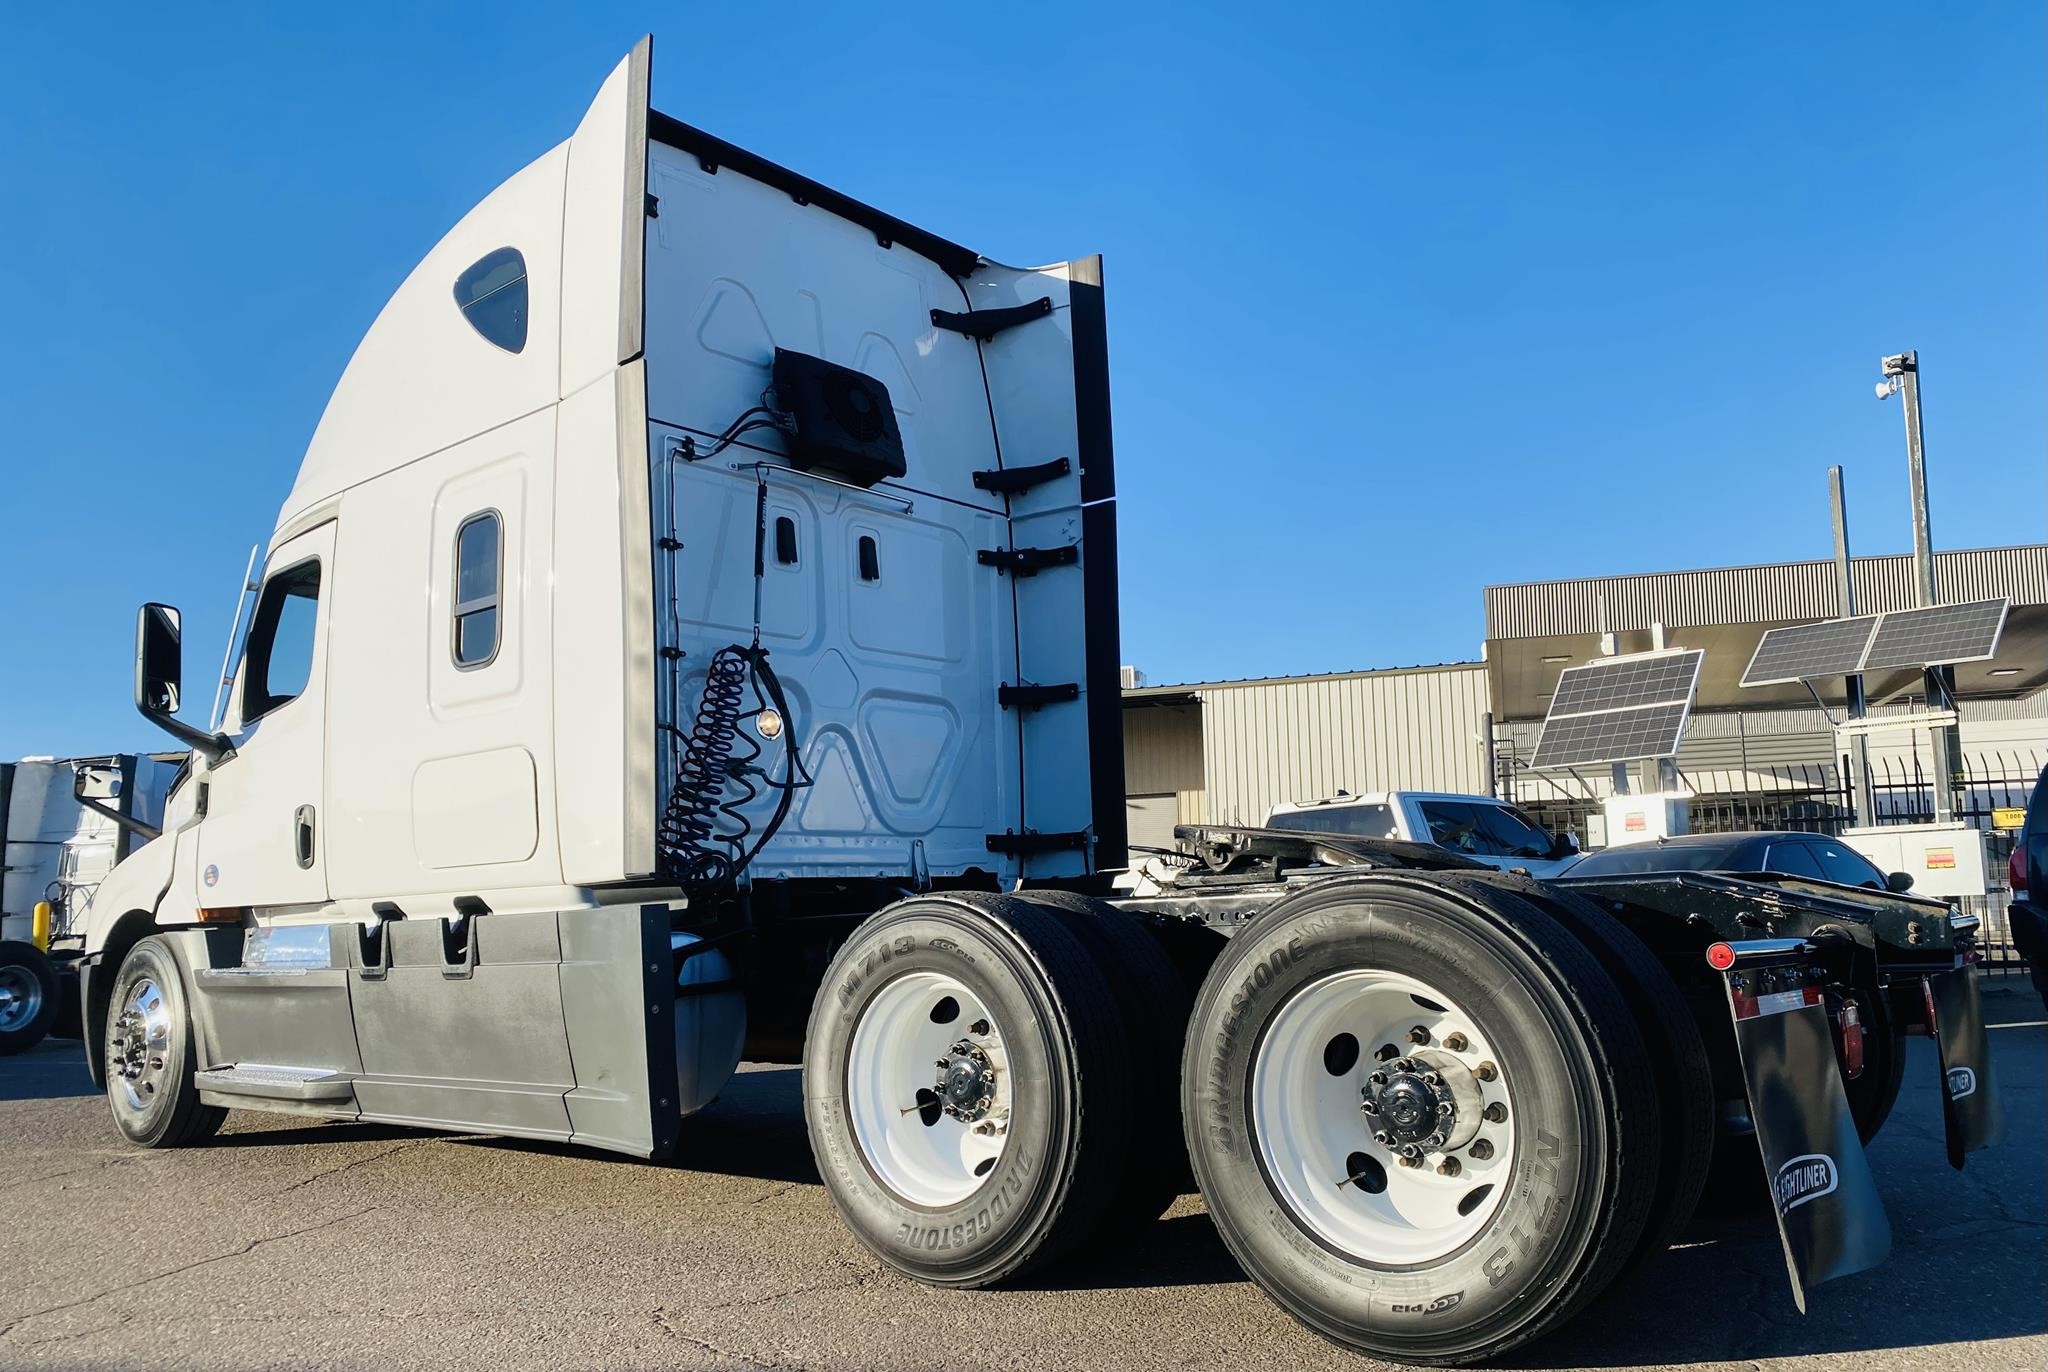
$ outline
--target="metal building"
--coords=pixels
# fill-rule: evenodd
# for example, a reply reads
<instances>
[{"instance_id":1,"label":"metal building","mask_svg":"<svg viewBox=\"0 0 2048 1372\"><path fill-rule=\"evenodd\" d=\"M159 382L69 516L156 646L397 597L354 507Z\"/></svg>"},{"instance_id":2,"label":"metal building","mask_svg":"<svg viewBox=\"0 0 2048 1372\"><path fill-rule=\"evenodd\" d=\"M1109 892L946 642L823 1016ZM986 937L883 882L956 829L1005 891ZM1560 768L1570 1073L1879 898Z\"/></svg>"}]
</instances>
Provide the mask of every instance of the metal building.
<instances>
[{"instance_id":1,"label":"metal building","mask_svg":"<svg viewBox=\"0 0 2048 1372\"><path fill-rule=\"evenodd\" d=\"M1678 759L1681 776L1701 795L1781 788L1790 775L1819 790L1840 784L1833 731L1807 692L1796 686L1742 690L1736 683L1764 631L1839 614L1834 564L1818 561L1492 586L1484 589L1485 657L1481 662L1312 676L1130 687L1125 693L1126 766L1132 843L1165 846L1175 823L1257 822L1276 801L1397 788L1499 793L1530 803L1569 796L1580 781L1528 772L1526 763L1560 670L1599 655L1604 632L1620 653L1647 649L1658 624L1671 644L1706 649L1699 699ZM2022 772L2048 753L2048 545L1937 553L1936 582L1943 602L2009 596L2014 603L1995 660L1957 668L1966 766ZM1911 558L1902 555L1856 558L1852 566L1862 613L1910 607ZM1909 670L1874 677L1866 683L1875 715L1915 707L1921 674ZM1873 737L1874 755L1910 773L1918 765L1911 734ZM1842 705L1843 682L1816 683L1829 708Z\"/></svg>"}]
</instances>

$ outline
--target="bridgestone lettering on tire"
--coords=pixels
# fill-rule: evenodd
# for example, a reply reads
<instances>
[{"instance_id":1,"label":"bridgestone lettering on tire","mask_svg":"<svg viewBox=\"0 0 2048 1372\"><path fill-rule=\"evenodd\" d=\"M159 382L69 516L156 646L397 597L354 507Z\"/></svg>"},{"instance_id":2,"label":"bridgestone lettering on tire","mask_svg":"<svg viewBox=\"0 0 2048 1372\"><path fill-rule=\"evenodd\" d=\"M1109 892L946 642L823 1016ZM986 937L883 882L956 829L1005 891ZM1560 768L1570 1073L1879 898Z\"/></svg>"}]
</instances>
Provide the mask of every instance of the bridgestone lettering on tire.
<instances>
[{"instance_id":1,"label":"bridgestone lettering on tire","mask_svg":"<svg viewBox=\"0 0 2048 1372\"><path fill-rule=\"evenodd\" d=\"M1539 1336L1600 1292L1631 1258L1650 1218L1660 1173L1660 1110L1643 1036L1613 980L1575 935L1532 904L1490 885L1449 886L1426 877L1381 874L1323 881L1279 903L1231 941L1196 999L1183 1068L1183 1114L1194 1171L1221 1236L1250 1276L1290 1313L1326 1337L1358 1351L1413 1362L1475 1362ZM1354 1104L1371 1095L1394 1145L1417 1137L1415 1101L1431 1101L1450 1130L1417 1160L1432 1184L1475 1183L1451 1212L1414 1176L1412 1213L1390 1202L1399 1155L1374 1141L1374 1118ZM1402 994L1413 1002L1412 1036L1387 1037ZM1289 1168L1328 1186L1304 1204L1302 1187L1285 1179ZM1344 1014L1361 1019L1358 1034L1338 1031ZM1315 1083L1290 1095L1289 1072ZM1463 1127L1473 1109L1490 1133ZM1291 1126L1293 1161L1277 1136Z\"/></svg>"},{"instance_id":2,"label":"bridgestone lettering on tire","mask_svg":"<svg viewBox=\"0 0 2048 1372\"><path fill-rule=\"evenodd\" d=\"M952 894L912 898L888 907L864 922L834 957L816 998L805 1042L804 1105L811 1146L828 1193L853 1234L887 1264L922 1281L949 1286L986 1286L1054 1262L1090 1237L1110 1212L1132 1137L1133 1099L1123 1026L1099 963L1068 929L1063 913L1005 896ZM922 1071L932 1080L901 1101L875 1099L878 1081L901 1093ZM918 1129L948 1130L945 1147L924 1148ZM957 1098L941 1093L946 1082L974 1085ZM999 1146L972 1131L1000 1126ZM901 1041L902 1062L888 1056L890 1037ZM954 1159L972 1162L965 1173L947 1168Z\"/></svg>"}]
</instances>

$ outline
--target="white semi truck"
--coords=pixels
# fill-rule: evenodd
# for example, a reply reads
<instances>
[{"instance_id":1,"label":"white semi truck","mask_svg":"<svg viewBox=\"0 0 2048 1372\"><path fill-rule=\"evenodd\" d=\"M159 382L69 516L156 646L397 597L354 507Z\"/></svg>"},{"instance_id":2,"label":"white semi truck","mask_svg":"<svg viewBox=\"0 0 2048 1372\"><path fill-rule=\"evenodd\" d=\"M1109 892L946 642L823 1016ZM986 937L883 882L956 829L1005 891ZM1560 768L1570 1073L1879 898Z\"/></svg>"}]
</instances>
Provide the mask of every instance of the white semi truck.
<instances>
[{"instance_id":1,"label":"white semi truck","mask_svg":"<svg viewBox=\"0 0 2048 1372\"><path fill-rule=\"evenodd\" d=\"M1568 892L1419 845L1259 829L1183 829L1181 871L1147 897L1104 901L1124 854L1113 471L1100 262L1007 268L650 109L646 43L614 71L571 138L507 180L435 245L374 322L334 393L279 516L218 733L181 721L178 612L144 606L137 641L137 704L193 750L162 827L100 885L82 970L87 1055L121 1133L143 1147L191 1144L238 1107L506 1134L664 1157L742 1057L804 1064L803 1108L823 1184L852 1231L890 1267L940 1286L988 1286L1134 1234L1192 1178L1245 1269L1298 1318L1348 1347L1416 1361L1475 1361L1552 1329L1685 1222L1717 1145L1771 1166L1796 1287L1880 1260L1886 1231L1857 1137L1890 1107L1864 1071L1865 1027L1941 1029L1946 1060L1990 1089L1962 926L1936 904L1672 878ZM1951 1111L1959 1151L1989 1138L1996 1120Z\"/></svg>"}]
</instances>

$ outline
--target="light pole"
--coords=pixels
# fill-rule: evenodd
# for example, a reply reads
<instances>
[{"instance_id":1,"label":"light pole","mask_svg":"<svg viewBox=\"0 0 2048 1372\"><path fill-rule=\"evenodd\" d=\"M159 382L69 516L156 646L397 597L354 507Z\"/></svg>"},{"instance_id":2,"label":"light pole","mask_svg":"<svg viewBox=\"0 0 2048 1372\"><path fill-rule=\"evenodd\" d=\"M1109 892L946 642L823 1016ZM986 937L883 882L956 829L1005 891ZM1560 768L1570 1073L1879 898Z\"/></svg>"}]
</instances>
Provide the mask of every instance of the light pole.
<instances>
[{"instance_id":1,"label":"light pole","mask_svg":"<svg viewBox=\"0 0 2048 1372\"><path fill-rule=\"evenodd\" d=\"M1911 350L1881 358L1882 379L1875 389L1880 400L1902 392L1909 467L1916 605L1923 608L1937 604L1916 352ZM1955 764L1959 748L1959 730L1952 725L1931 728L1934 767L1933 804L1935 821L1945 823L1952 819ZM1953 670L1928 666L1922 678L1929 709L1955 709Z\"/></svg>"}]
</instances>

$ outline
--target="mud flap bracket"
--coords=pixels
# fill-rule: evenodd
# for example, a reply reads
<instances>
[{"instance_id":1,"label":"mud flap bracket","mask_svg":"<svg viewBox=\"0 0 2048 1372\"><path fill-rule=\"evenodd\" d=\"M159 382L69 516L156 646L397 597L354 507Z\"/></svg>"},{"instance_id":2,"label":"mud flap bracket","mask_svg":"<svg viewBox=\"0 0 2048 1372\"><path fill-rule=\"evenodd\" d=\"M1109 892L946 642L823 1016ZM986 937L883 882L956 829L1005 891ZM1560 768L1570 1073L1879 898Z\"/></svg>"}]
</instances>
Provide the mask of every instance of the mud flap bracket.
<instances>
[{"instance_id":1,"label":"mud flap bracket","mask_svg":"<svg viewBox=\"0 0 2048 1372\"><path fill-rule=\"evenodd\" d=\"M1715 943L1708 951L1708 963L1723 976L1757 1140L1762 1153L1795 1303L1803 1314L1808 1287L1881 1264L1891 1251L1890 1226L1845 1095L1836 1060L1833 1035L1808 942L1799 938Z\"/></svg>"}]
</instances>

